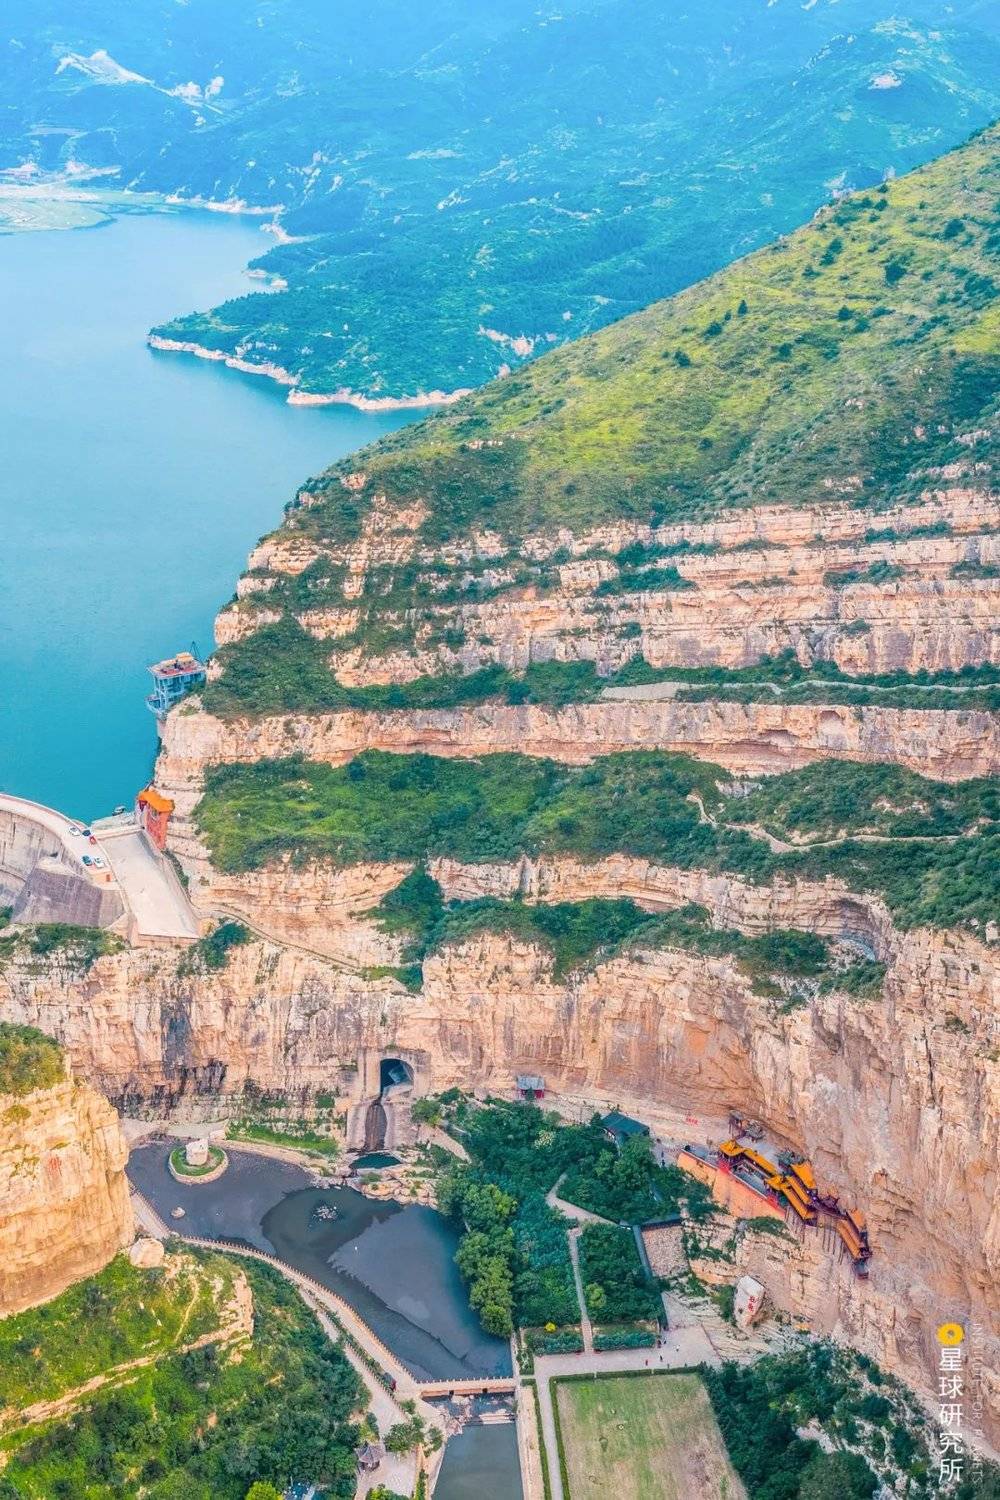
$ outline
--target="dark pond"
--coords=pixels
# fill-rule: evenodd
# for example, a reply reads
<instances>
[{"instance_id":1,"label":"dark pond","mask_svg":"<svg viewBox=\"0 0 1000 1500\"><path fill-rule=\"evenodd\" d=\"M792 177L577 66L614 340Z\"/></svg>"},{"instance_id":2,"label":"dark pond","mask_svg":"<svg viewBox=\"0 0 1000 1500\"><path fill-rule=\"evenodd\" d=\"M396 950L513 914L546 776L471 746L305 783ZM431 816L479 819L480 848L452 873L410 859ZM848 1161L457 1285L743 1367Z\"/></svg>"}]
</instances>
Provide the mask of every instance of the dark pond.
<instances>
[{"instance_id":1,"label":"dark pond","mask_svg":"<svg viewBox=\"0 0 1000 1500\"><path fill-rule=\"evenodd\" d=\"M362 1155L355 1159L351 1165L358 1171L378 1169L398 1165L400 1159L386 1152L375 1152Z\"/></svg>"},{"instance_id":2,"label":"dark pond","mask_svg":"<svg viewBox=\"0 0 1000 1500\"><path fill-rule=\"evenodd\" d=\"M310 1186L307 1172L289 1163L230 1148L230 1165L224 1176L209 1184L182 1185L169 1176L166 1165L171 1143L154 1143L134 1149L127 1165L130 1178L168 1224L174 1205L186 1209L179 1230L201 1236L238 1239L275 1254L341 1295L419 1379L466 1378L511 1372L508 1344L484 1334L470 1308L453 1258L457 1242L453 1228L439 1213L426 1207L374 1202L349 1188L319 1189ZM324 1204L337 1210L334 1220L319 1219L315 1211Z\"/></svg>"},{"instance_id":3,"label":"dark pond","mask_svg":"<svg viewBox=\"0 0 1000 1500\"><path fill-rule=\"evenodd\" d=\"M459 1435L449 1439L441 1470L434 1492L435 1500L522 1500L523 1492L520 1474L516 1429L513 1423L466 1427Z\"/></svg>"}]
</instances>

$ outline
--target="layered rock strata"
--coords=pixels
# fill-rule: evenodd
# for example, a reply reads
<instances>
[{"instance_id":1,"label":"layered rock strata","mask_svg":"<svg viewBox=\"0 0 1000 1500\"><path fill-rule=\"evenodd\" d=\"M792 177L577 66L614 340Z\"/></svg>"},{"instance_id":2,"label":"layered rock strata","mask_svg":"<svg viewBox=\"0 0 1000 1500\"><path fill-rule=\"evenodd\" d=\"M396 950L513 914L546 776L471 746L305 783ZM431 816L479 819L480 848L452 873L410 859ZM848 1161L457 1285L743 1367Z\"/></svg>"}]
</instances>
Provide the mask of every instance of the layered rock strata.
<instances>
[{"instance_id":1,"label":"layered rock strata","mask_svg":"<svg viewBox=\"0 0 1000 1500\"><path fill-rule=\"evenodd\" d=\"M495 663L519 671L538 661L592 661L603 675L640 656L656 668L717 666L739 669L789 650L805 665L831 661L848 674L938 672L1000 662L995 573L1000 558L998 498L971 481L926 491L917 503L872 512L842 502L801 507L752 507L705 522L652 526L621 522L578 535L564 529L515 541L487 531L434 548L418 535L428 512L419 504L392 507L375 501L356 541L340 544L288 532L266 539L252 554L235 603L218 616L217 637L221 645L245 638L289 609L311 635L331 643L330 663L345 684L404 682L443 670L467 673ZM401 641L393 648L377 647L375 622ZM309 583L286 592L309 569Z\"/></svg>"},{"instance_id":2,"label":"layered rock strata","mask_svg":"<svg viewBox=\"0 0 1000 1500\"><path fill-rule=\"evenodd\" d=\"M341 765L363 750L470 757L501 752L520 752L577 764L618 751L653 749L682 752L752 776L796 769L825 758L896 763L935 779L953 781L995 773L1000 765L1000 730L995 716L984 711L899 709L864 707L633 700L570 705L562 708L484 704L468 708L278 716L222 722L191 705L167 721L157 773L157 784L188 807L208 764L246 763L298 754L315 761Z\"/></svg>"}]
</instances>

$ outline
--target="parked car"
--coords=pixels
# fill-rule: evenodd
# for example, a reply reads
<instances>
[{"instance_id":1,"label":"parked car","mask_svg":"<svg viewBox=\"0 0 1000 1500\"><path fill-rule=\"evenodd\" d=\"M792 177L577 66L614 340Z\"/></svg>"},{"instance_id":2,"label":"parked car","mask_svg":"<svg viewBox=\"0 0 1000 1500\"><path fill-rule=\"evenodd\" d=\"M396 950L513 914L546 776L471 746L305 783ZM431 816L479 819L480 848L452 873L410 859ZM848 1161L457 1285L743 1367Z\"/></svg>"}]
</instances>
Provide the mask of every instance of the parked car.
<instances>
[{"instance_id":1,"label":"parked car","mask_svg":"<svg viewBox=\"0 0 1000 1500\"><path fill-rule=\"evenodd\" d=\"M89 834L89 840L90 844L96 846L98 842L97 838L93 834Z\"/></svg>"},{"instance_id":2,"label":"parked car","mask_svg":"<svg viewBox=\"0 0 1000 1500\"><path fill-rule=\"evenodd\" d=\"M81 829L75 825L71 825L68 831L70 835L76 836L81 834Z\"/></svg>"},{"instance_id":3,"label":"parked car","mask_svg":"<svg viewBox=\"0 0 1000 1500\"><path fill-rule=\"evenodd\" d=\"M96 868L105 868L105 862L103 858L99 857L94 857L92 860L92 865Z\"/></svg>"},{"instance_id":4,"label":"parked car","mask_svg":"<svg viewBox=\"0 0 1000 1500\"><path fill-rule=\"evenodd\" d=\"M92 866L94 862L90 855L84 854L82 857L82 862L87 866Z\"/></svg>"}]
</instances>

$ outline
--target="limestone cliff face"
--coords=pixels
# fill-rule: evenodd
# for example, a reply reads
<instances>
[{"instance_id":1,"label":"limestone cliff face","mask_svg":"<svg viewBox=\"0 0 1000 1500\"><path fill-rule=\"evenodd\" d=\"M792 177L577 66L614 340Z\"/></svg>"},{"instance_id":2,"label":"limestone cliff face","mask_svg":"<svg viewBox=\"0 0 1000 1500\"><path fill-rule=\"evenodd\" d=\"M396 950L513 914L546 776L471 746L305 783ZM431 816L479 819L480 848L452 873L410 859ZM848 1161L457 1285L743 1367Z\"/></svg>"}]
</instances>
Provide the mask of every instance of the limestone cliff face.
<instances>
[{"instance_id":1,"label":"limestone cliff face","mask_svg":"<svg viewBox=\"0 0 1000 1500\"><path fill-rule=\"evenodd\" d=\"M71 1282L99 1271L133 1236L133 1219L124 1169L128 1152L114 1108L88 1083L69 1081L19 1097L0 1095L0 1317L53 1298Z\"/></svg>"},{"instance_id":2,"label":"limestone cliff face","mask_svg":"<svg viewBox=\"0 0 1000 1500\"><path fill-rule=\"evenodd\" d=\"M995 716L983 711L898 710L869 707L659 701L637 696L625 701L604 701L558 708L485 704L461 709L300 715L222 722L190 704L167 719L156 783L177 800L181 811L191 806L207 765L299 755L336 765L367 749L467 757L512 750L577 764L616 751L661 749L682 752L752 775L792 770L828 757L897 763L938 780L955 780L992 774L1000 767L1000 729Z\"/></svg>"},{"instance_id":3,"label":"limestone cliff face","mask_svg":"<svg viewBox=\"0 0 1000 1500\"><path fill-rule=\"evenodd\" d=\"M389 979L370 981L316 956L261 942L234 950L225 971L196 978L178 977L175 955L148 949L99 959L82 982L10 964L0 979L1 1013L57 1033L72 1060L129 1109L216 1114L250 1081L287 1092L333 1088L354 1101L367 1096L381 1056L399 1056L412 1064L418 1090L459 1086L508 1089L516 1072L540 1073L567 1110L621 1105L677 1138L721 1139L731 1105L761 1116L777 1139L810 1154L821 1180L868 1213L875 1252L869 1282L859 1284L837 1257L810 1243L790 1283L795 1307L811 1317L826 1299L832 1324L919 1389L928 1390L934 1371L933 1327L949 1316L976 1329L986 1371L1000 1368L1000 1328L995 1292L1000 1263L997 1163L1000 1156L1000 1070L996 1033L1000 980L995 951L967 936L926 931L897 934L874 909L868 918L890 966L882 998L863 1002L833 991L785 1014L753 991L729 960L672 950L635 952L554 983L546 956L531 946L492 934L444 950L426 961L423 992L413 996ZM836 896L815 888L776 896L772 920L831 921ZM1000 1439L1000 1401L986 1374L984 1430ZM727 900L731 919L755 920L747 895L734 887Z\"/></svg>"},{"instance_id":4,"label":"limestone cliff face","mask_svg":"<svg viewBox=\"0 0 1000 1500\"><path fill-rule=\"evenodd\" d=\"M221 613L216 628L220 645L240 639L280 616L281 584L311 568L322 583L316 603L297 593L292 609L306 630L331 644L331 664L344 682L402 682L443 670L467 673L494 662L518 671L538 661L593 661L604 675L641 655L654 667L743 666L791 649L805 665L829 660L851 674L953 670L1000 661L994 569L1000 557L997 497L972 483L926 491L919 502L876 513L838 502L802 507L751 507L707 522L652 526L624 522L577 535L567 530L512 541L484 531L433 549L416 534L427 513L421 506L374 505L355 541L320 543L294 533L269 538L253 552L235 604ZM404 639L390 652L365 643L365 625L375 619ZM646 571L622 585L623 552L637 547L647 552ZM338 643L360 629L360 641L345 648Z\"/></svg>"},{"instance_id":5,"label":"limestone cliff face","mask_svg":"<svg viewBox=\"0 0 1000 1500\"><path fill-rule=\"evenodd\" d=\"M657 864L649 860L620 854L589 862L568 856L525 857L510 863L465 864L445 857L431 860L427 866L447 901L469 901L485 897L541 902L578 902L595 898L630 899L649 912L666 911L694 903L708 909L713 925L753 934L780 928L797 928L852 941L884 960L895 951L900 941L885 905L874 896L859 896L839 880L810 881L798 880L755 885L736 877ZM222 874L213 868L204 850L190 831L176 843L183 853L193 899L203 908L237 917L265 936L354 967L399 963L402 939L386 934L368 915L412 868L403 863L357 865L341 868L325 862L297 864L287 858L263 869L241 874Z\"/></svg>"}]
</instances>

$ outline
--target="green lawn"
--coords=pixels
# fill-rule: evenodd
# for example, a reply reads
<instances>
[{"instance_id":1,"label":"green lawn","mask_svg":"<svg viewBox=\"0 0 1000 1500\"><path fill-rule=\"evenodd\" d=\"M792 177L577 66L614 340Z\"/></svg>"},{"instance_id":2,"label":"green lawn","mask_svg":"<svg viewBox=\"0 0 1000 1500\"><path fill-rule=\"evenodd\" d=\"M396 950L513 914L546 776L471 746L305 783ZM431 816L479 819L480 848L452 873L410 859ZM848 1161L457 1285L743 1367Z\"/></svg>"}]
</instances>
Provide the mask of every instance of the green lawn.
<instances>
[{"instance_id":1,"label":"green lawn","mask_svg":"<svg viewBox=\"0 0 1000 1500\"><path fill-rule=\"evenodd\" d=\"M283 1146L298 1150L317 1153L332 1157L338 1155L340 1148L338 1142L330 1137L318 1135L313 1130L305 1129L298 1133L288 1130L282 1130L258 1123L237 1120L230 1123L226 1137L235 1141L258 1142Z\"/></svg>"},{"instance_id":2,"label":"green lawn","mask_svg":"<svg viewBox=\"0 0 1000 1500\"><path fill-rule=\"evenodd\" d=\"M742 1500L746 1493L730 1462L702 1380L693 1374L659 1374L647 1377L607 1376L592 1380L558 1380L552 1386L562 1437L569 1484L568 1500L606 1500L610 1497L635 1497L642 1500Z\"/></svg>"}]
</instances>

